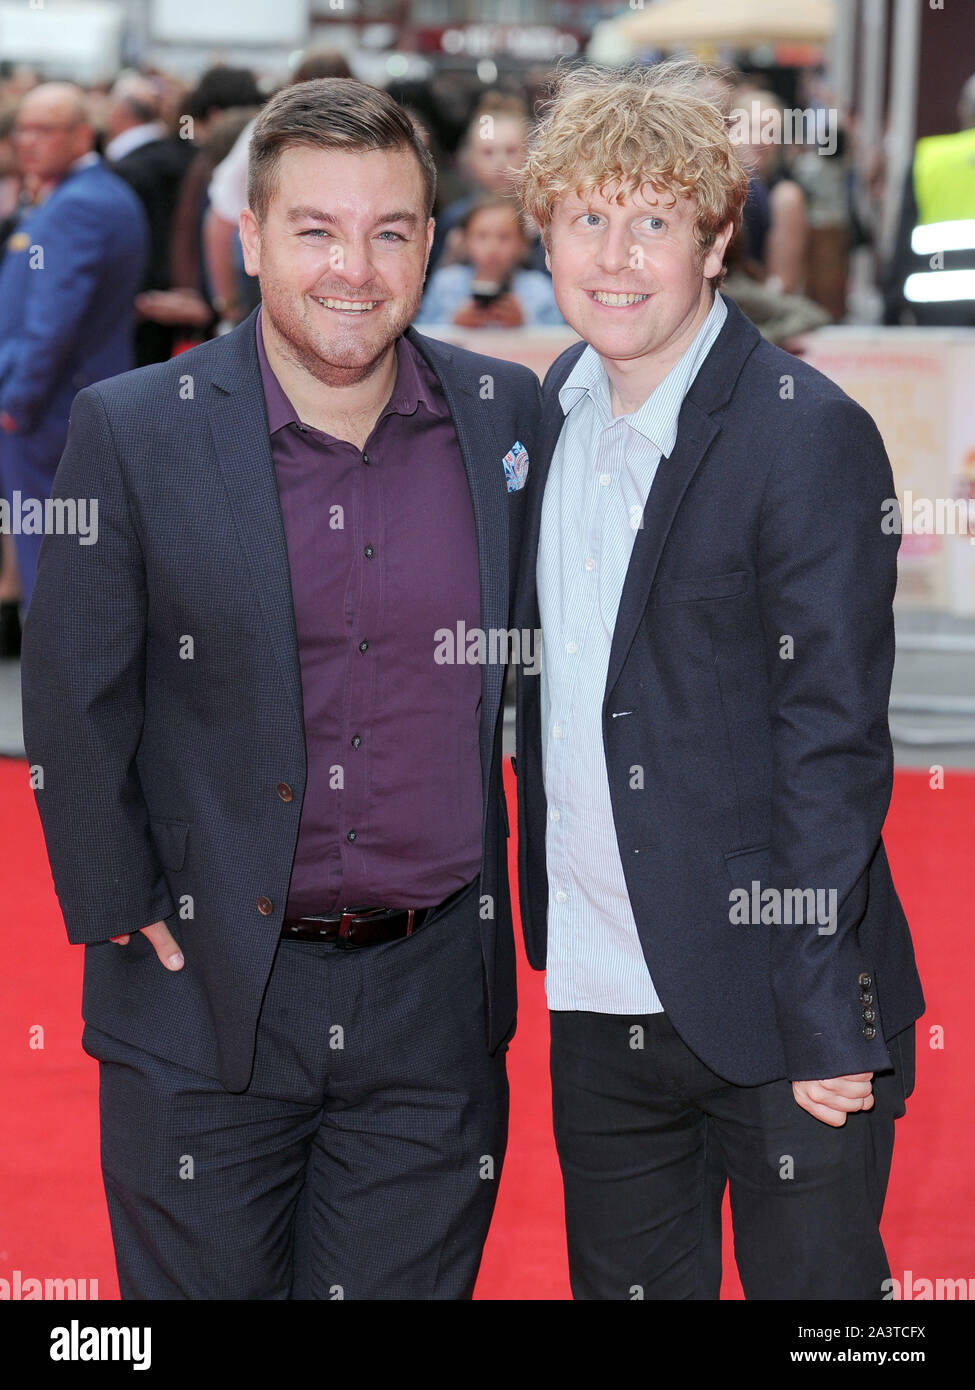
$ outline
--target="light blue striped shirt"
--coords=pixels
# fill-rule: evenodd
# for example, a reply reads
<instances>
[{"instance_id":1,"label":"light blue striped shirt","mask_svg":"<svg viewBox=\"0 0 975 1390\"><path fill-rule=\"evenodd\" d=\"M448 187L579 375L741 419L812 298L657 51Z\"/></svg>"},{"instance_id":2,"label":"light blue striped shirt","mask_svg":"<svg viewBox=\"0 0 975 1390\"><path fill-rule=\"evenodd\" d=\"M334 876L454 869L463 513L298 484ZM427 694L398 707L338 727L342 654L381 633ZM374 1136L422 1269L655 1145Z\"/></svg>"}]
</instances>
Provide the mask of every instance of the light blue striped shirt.
<instances>
[{"instance_id":1,"label":"light blue striped shirt","mask_svg":"<svg viewBox=\"0 0 975 1390\"><path fill-rule=\"evenodd\" d=\"M670 457L676 441L678 417L685 395L724 323L728 311L719 293L691 345L637 411L613 419L607 375L595 350L587 345L558 394L565 418L545 486L536 574L542 634L541 706L544 783L548 808L546 851L549 898L546 990L549 1009L644 1015L663 1011L645 961L627 891L614 824L602 736L602 711L612 638L633 544L661 457Z\"/></svg>"}]
</instances>

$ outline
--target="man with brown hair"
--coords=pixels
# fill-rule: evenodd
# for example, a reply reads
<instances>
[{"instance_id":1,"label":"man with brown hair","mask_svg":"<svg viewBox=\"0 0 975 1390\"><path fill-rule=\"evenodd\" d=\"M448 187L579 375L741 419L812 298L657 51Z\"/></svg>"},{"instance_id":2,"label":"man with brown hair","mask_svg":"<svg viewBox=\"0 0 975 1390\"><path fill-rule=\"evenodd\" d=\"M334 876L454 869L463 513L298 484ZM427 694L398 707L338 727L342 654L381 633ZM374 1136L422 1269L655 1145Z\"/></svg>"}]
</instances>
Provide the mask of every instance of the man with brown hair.
<instances>
[{"instance_id":1,"label":"man with brown hair","mask_svg":"<svg viewBox=\"0 0 975 1390\"><path fill-rule=\"evenodd\" d=\"M716 1299L721 1281L721 1194L729 1184L738 1265L747 1298L882 1299L889 1270L878 1229L898 1116L913 1085L914 1021L924 1008L910 938L880 838L893 778L887 707L892 665L897 539L881 527L894 486L882 442L869 416L822 375L773 346L719 292L725 250L740 220L747 182L718 110L702 95L700 70L682 63L625 74L577 71L566 77L542 124L524 171L524 201L542 229L559 309L584 340L554 362L544 383L541 446L531 484L515 623L542 629L542 679L519 670L518 753L520 903L530 961L547 972L556 1138L563 1172L572 1289L579 1299Z\"/></svg>"},{"instance_id":2,"label":"man with brown hair","mask_svg":"<svg viewBox=\"0 0 975 1390\"><path fill-rule=\"evenodd\" d=\"M61 535L46 538L23 657L25 743L44 780L36 796L70 941L85 944L84 1048L101 1062L102 1163L124 1298L438 1299L470 1297L495 1198L507 1133L505 1050L515 1019L514 951L506 875L507 820L501 783L503 656L497 642L449 649L443 633L507 634L524 490L539 404L537 380L525 369L429 341L408 328L419 302L433 227L434 167L407 114L382 92L342 78L290 86L263 109L255 127L242 236L249 271L260 277L264 304L235 331L178 357L81 392L54 495L98 497L100 538L88 549Z\"/></svg>"}]
</instances>

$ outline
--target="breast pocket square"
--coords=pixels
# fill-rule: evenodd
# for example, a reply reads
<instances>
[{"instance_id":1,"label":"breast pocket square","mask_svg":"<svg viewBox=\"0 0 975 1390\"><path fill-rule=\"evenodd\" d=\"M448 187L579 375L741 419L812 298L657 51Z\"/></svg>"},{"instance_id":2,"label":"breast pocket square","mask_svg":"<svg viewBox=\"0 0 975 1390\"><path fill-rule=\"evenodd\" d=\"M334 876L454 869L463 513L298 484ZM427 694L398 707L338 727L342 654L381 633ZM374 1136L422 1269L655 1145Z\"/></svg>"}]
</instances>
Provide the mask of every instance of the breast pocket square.
<instances>
[{"instance_id":1,"label":"breast pocket square","mask_svg":"<svg viewBox=\"0 0 975 1390\"><path fill-rule=\"evenodd\" d=\"M523 488L527 480L529 465L529 455L524 445L517 440L503 458L507 490L513 492Z\"/></svg>"}]
</instances>

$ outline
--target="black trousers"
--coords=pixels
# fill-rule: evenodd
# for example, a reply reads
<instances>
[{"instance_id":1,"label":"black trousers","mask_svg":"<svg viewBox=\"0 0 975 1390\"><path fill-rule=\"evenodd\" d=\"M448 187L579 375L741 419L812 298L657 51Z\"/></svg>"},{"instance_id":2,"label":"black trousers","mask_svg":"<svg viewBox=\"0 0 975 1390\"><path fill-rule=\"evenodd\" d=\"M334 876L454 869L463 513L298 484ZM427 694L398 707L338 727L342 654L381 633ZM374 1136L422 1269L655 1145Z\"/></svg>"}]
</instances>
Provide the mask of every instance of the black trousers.
<instances>
[{"instance_id":1,"label":"black trousers","mask_svg":"<svg viewBox=\"0 0 975 1390\"><path fill-rule=\"evenodd\" d=\"M485 1040L477 882L410 938L352 951L326 943L281 942L260 1015L254 1073L246 1093L227 1093L220 1083L86 1027L82 1046L100 1062L102 1166L123 1299L463 1299L471 1296L493 1208L506 1144L508 1095L504 1047L489 1056Z\"/></svg>"},{"instance_id":2,"label":"black trousers","mask_svg":"<svg viewBox=\"0 0 975 1390\"><path fill-rule=\"evenodd\" d=\"M887 1043L895 1070L874 1075L874 1108L849 1114L844 1125L834 1129L797 1106L789 1080L752 1087L734 1086L715 1074L686 1046L665 1014L634 1017L569 1011L551 1013L551 1062L555 1132L563 1178L571 1285L575 1299L717 1300L721 1275L721 1204L726 1183L730 1184L735 1254L746 1299L880 1300L890 1273L879 1229L891 1161L895 1118L903 1114L914 1076L914 1025Z\"/></svg>"}]
</instances>

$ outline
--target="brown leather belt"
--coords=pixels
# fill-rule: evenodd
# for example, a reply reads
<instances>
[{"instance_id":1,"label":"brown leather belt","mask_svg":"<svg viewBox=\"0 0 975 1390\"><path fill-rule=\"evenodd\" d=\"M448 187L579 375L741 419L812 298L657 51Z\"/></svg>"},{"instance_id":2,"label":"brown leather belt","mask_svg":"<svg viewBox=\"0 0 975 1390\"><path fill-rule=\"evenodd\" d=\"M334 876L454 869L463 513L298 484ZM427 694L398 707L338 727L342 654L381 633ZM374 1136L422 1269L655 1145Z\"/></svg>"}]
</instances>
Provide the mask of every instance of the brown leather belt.
<instances>
[{"instance_id":1,"label":"brown leather belt","mask_svg":"<svg viewBox=\"0 0 975 1390\"><path fill-rule=\"evenodd\" d=\"M420 925L433 908L403 909L383 907L346 908L342 913L285 918L280 936L287 940L330 942L344 948L358 948L410 936Z\"/></svg>"},{"instance_id":2,"label":"brown leather belt","mask_svg":"<svg viewBox=\"0 0 975 1390\"><path fill-rule=\"evenodd\" d=\"M431 914L445 911L475 886L476 879L451 894L437 906L412 909L385 907L348 907L340 913L284 918L281 933L281 939L318 942L331 942L343 948L359 948L413 935Z\"/></svg>"}]
</instances>

